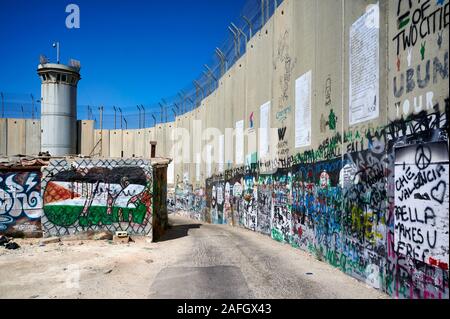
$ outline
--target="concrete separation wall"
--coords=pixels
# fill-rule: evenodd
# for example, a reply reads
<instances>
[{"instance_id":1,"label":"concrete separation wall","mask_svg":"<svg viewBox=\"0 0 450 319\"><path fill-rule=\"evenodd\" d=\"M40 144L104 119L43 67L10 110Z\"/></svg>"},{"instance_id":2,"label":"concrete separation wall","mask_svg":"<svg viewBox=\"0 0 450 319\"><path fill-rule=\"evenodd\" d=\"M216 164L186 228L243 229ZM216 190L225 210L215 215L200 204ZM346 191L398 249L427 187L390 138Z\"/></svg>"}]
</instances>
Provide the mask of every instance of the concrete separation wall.
<instances>
[{"instance_id":1,"label":"concrete separation wall","mask_svg":"<svg viewBox=\"0 0 450 319\"><path fill-rule=\"evenodd\" d=\"M449 91L448 71L449 1L381 1L377 7L369 1L337 1L285 0L267 24L247 45L247 53L219 80L225 83L201 103L206 115L202 125L221 128L224 120L228 127L234 127L238 121L244 121L244 129L248 134L242 151L246 158L247 167L236 163L236 137L232 149L232 165L222 173L214 163L201 166L201 192L192 186L199 184L193 175L187 181L178 180L170 200L174 209L189 217L215 223L235 225L270 235L273 239L307 251L354 277L396 298L448 298L448 227L449 223L448 142ZM269 120L275 136L268 144L277 151L264 158L261 153L261 132L257 132L258 147L251 144L252 129L261 127L263 118L261 106L270 101ZM225 112L218 110L223 105Z\"/></svg>"},{"instance_id":2,"label":"concrete separation wall","mask_svg":"<svg viewBox=\"0 0 450 319\"><path fill-rule=\"evenodd\" d=\"M78 130L77 149L79 154L86 156L92 156L94 152L94 124L95 124L93 120L82 120L78 122Z\"/></svg>"},{"instance_id":3,"label":"concrete separation wall","mask_svg":"<svg viewBox=\"0 0 450 319\"><path fill-rule=\"evenodd\" d=\"M26 135L25 124L25 120L21 119L7 119L7 155L10 156L22 154L22 155L26 155L26 148L25 139Z\"/></svg>"},{"instance_id":4,"label":"concrete separation wall","mask_svg":"<svg viewBox=\"0 0 450 319\"><path fill-rule=\"evenodd\" d=\"M108 157L110 156L110 131L108 130L94 130L94 149L93 156ZM111 133L113 132L112 130Z\"/></svg>"},{"instance_id":5,"label":"concrete separation wall","mask_svg":"<svg viewBox=\"0 0 450 319\"><path fill-rule=\"evenodd\" d=\"M25 154L28 155L37 155L40 153L41 149L41 130L40 121L36 120L25 120Z\"/></svg>"},{"instance_id":6,"label":"concrete separation wall","mask_svg":"<svg viewBox=\"0 0 450 319\"><path fill-rule=\"evenodd\" d=\"M3 118L0 118L0 156L6 156L7 154L7 120Z\"/></svg>"}]
</instances>

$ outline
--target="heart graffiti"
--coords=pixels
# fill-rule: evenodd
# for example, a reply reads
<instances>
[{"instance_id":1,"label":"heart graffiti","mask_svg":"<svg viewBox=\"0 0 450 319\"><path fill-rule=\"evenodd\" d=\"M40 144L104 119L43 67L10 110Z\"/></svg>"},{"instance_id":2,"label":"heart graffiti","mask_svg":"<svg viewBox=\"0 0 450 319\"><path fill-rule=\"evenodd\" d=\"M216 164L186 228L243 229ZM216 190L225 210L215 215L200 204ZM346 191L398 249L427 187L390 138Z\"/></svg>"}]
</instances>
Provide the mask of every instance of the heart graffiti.
<instances>
[{"instance_id":1,"label":"heart graffiti","mask_svg":"<svg viewBox=\"0 0 450 319\"><path fill-rule=\"evenodd\" d=\"M435 200L441 204L444 202L444 198L446 191L446 182L442 181L440 181L436 186L432 188L431 193L431 197Z\"/></svg>"}]
</instances>

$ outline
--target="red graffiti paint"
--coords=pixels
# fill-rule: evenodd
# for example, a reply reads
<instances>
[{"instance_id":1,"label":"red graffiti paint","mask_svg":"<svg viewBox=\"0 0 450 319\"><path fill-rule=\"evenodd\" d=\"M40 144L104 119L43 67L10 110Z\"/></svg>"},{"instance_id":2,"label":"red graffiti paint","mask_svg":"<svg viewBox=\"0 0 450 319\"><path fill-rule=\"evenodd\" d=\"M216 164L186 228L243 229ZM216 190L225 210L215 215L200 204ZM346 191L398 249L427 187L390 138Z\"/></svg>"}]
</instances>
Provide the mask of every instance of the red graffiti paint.
<instances>
[{"instance_id":1,"label":"red graffiti paint","mask_svg":"<svg viewBox=\"0 0 450 319\"><path fill-rule=\"evenodd\" d=\"M444 270L448 270L448 264L444 262L437 260L431 257L429 257L428 262L430 265L435 266L439 268Z\"/></svg>"},{"instance_id":2,"label":"red graffiti paint","mask_svg":"<svg viewBox=\"0 0 450 319\"><path fill-rule=\"evenodd\" d=\"M303 232L301 227L299 227L298 230L298 234L301 239L301 237Z\"/></svg>"},{"instance_id":3,"label":"red graffiti paint","mask_svg":"<svg viewBox=\"0 0 450 319\"><path fill-rule=\"evenodd\" d=\"M448 270L448 264L440 261L439 260L438 267L444 270Z\"/></svg>"},{"instance_id":4,"label":"red graffiti paint","mask_svg":"<svg viewBox=\"0 0 450 319\"><path fill-rule=\"evenodd\" d=\"M433 266L437 266L438 265L438 261L435 259L431 257L429 257L428 263Z\"/></svg>"}]
</instances>

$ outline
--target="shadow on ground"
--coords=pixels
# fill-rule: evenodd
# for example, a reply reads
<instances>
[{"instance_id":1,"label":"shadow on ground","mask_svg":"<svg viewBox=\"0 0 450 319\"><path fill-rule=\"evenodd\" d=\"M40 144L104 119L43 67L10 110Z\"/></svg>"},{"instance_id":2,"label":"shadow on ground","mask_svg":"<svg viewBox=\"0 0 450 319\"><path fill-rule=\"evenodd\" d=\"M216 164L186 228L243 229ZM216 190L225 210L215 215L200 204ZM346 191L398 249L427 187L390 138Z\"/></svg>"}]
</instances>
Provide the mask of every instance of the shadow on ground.
<instances>
[{"instance_id":1,"label":"shadow on ground","mask_svg":"<svg viewBox=\"0 0 450 319\"><path fill-rule=\"evenodd\" d=\"M151 287L151 292L148 298L157 299L244 299L255 298L251 290L250 290L244 277L240 269L236 266L231 266L224 265L220 266L198 267L166 267L160 271Z\"/></svg>"},{"instance_id":2,"label":"shadow on ground","mask_svg":"<svg viewBox=\"0 0 450 319\"><path fill-rule=\"evenodd\" d=\"M165 234L158 239L157 242L160 242L172 240L180 238L187 236L190 229L196 229L200 228L201 224L187 224L183 225L169 225L169 227Z\"/></svg>"}]
</instances>

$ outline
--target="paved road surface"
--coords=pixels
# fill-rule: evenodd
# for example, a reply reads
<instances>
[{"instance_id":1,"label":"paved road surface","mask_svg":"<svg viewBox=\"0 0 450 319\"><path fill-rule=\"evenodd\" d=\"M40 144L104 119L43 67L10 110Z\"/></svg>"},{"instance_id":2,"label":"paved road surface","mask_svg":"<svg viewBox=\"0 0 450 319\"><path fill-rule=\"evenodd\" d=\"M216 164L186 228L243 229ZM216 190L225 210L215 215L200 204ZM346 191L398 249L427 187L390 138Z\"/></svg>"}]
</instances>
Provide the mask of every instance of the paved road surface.
<instances>
[{"instance_id":1,"label":"paved road surface","mask_svg":"<svg viewBox=\"0 0 450 319\"><path fill-rule=\"evenodd\" d=\"M324 263L316 260L307 253L275 241L266 236L250 231L224 225L203 224L179 217L171 216L172 228L161 241L184 247L183 251L177 257L176 261L161 270L151 286L150 298L385 298L386 296Z\"/></svg>"}]
</instances>

